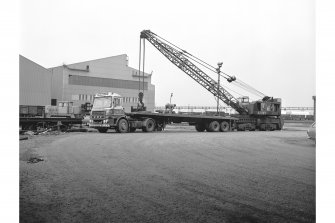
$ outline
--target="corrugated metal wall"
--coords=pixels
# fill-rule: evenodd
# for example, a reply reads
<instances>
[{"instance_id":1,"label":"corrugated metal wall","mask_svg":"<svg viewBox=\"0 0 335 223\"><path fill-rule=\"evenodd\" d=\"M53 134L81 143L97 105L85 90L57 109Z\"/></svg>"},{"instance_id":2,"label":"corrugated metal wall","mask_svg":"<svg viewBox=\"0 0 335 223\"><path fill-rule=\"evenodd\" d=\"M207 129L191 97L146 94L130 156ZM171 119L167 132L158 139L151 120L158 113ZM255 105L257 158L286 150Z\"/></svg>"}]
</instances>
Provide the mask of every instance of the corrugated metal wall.
<instances>
[{"instance_id":1,"label":"corrugated metal wall","mask_svg":"<svg viewBox=\"0 0 335 223\"><path fill-rule=\"evenodd\" d=\"M20 55L19 62L19 81L20 97L19 101L20 105L36 105L40 106L49 105L51 102L51 72L45 68L24 57Z\"/></svg>"}]
</instances>

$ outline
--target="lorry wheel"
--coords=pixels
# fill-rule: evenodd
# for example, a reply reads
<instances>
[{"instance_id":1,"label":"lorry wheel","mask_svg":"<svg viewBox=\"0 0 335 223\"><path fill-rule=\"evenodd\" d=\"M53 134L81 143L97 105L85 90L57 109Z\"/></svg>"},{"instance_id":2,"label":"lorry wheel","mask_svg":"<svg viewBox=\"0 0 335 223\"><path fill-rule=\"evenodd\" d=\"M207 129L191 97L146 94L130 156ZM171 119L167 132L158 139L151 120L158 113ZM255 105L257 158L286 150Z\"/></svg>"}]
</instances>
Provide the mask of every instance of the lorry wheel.
<instances>
[{"instance_id":1,"label":"lorry wheel","mask_svg":"<svg viewBox=\"0 0 335 223\"><path fill-rule=\"evenodd\" d=\"M106 133L108 129L106 128L100 128L98 129L99 133Z\"/></svg>"},{"instance_id":2,"label":"lorry wheel","mask_svg":"<svg viewBox=\"0 0 335 223\"><path fill-rule=\"evenodd\" d=\"M122 119L120 120L119 121L117 127L117 131L120 133L124 133L128 132L129 127L128 125L128 121L126 119Z\"/></svg>"},{"instance_id":3,"label":"lorry wheel","mask_svg":"<svg viewBox=\"0 0 335 223\"><path fill-rule=\"evenodd\" d=\"M230 127L228 122L224 121L222 123L221 121L220 127L220 131L225 132L229 131L229 129Z\"/></svg>"},{"instance_id":4,"label":"lorry wheel","mask_svg":"<svg viewBox=\"0 0 335 223\"><path fill-rule=\"evenodd\" d=\"M218 121L213 121L211 122L210 122L208 126L207 131L212 132L218 132L220 129L220 125Z\"/></svg>"},{"instance_id":5,"label":"lorry wheel","mask_svg":"<svg viewBox=\"0 0 335 223\"><path fill-rule=\"evenodd\" d=\"M150 118L146 119L143 123L142 131L143 130L145 132L150 132L154 131L155 127L155 123L153 119Z\"/></svg>"},{"instance_id":6,"label":"lorry wheel","mask_svg":"<svg viewBox=\"0 0 335 223\"><path fill-rule=\"evenodd\" d=\"M199 132L201 132L205 131L206 128L204 124L200 123L198 123L195 125L195 129Z\"/></svg>"}]
</instances>

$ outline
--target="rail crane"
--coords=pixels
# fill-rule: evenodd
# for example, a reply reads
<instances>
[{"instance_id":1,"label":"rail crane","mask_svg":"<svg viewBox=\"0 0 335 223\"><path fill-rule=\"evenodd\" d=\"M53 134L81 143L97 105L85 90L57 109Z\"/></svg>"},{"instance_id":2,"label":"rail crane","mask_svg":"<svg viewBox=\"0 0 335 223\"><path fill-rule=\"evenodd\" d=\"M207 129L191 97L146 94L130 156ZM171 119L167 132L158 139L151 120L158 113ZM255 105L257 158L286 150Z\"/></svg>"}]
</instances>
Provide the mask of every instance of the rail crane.
<instances>
[{"instance_id":1,"label":"rail crane","mask_svg":"<svg viewBox=\"0 0 335 223\"><path fill-rule=\"evenodd\" d=\"M180 69L194 80L218 99L234 109L238 113L231 116L238 118L235 124L235 128L238 130L253 130L257 129L262 130L277 130L282 129L283 123L281 115L281 99L267 96L240 80L237 80L235 76L228 75L220 70L222 63L218 63L219 68L216 68L189 53L149 30L143 30L140 35L139 71L141 72L141 62L143 61L143 74L144 74L145 44L145 39L149 42L172 63ZM235 83L242 88L249 90L262 97L260 100L254 101L249 101L249 97L245 96L240 98L236 98L223 87L220 83L220 78L216 81L197 66L196 63L226 79L230 83ZM143 99L143 92L140 91L139 96L140 105L144 108ZM143 59L141 61L141 45L143 39Z\"/></svg>"}]
</instances>

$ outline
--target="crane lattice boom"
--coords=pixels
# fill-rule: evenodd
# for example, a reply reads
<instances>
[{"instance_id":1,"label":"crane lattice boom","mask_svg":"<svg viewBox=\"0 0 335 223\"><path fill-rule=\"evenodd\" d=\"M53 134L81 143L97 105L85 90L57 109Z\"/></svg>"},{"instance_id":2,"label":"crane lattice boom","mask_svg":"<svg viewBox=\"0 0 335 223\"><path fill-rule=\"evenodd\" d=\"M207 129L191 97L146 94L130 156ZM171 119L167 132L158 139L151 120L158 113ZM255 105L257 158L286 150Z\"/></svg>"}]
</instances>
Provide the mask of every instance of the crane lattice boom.
<instances>
[{"instance_id":1,"label":"crane lattice boom","mask_svg":"<svg viewBox=\"0 0 335 223\"><path fill-rule=\"evenodd\" d=\"M239 101L220 85L218 91L218 83L204 72L195 65L187 58L184 56L184 52L178 50L166 43L159 39L156 34L155 34L149 30L143 30L140 37L146 39L155 47L169 60L180 69L183 71L198 83L211 93L216 97L217 97L226 104L230 106L234 109L241 114L247 114L247 110L239 105Z\"/></svg>"}]
</instances>

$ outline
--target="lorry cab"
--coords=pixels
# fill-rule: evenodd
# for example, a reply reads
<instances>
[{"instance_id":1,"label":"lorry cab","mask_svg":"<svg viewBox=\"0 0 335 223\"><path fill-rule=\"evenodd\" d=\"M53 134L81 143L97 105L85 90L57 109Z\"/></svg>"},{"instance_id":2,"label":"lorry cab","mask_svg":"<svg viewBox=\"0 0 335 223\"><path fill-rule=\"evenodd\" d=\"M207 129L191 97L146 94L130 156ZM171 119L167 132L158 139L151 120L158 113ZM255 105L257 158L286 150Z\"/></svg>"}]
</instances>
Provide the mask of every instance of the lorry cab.
<instances>
[{"instance_id":1,"label":"lorry cab","mask_svg":"<svg viewBox=\"0 0 335 223\"><path fill-rule=\"evenodd\" d=\"M116 126L118 122L118 121L121 117L125 117L125 114L124 109L122 105L122 97L118 94L110 92L106 93L104 93L96 94L94 98L93 104L91 112L91 116L89 124L90 127L99 127L98 130L103 132L108 130L106 129L111 128L112 128Z\"/></svg>"}]
</instances>

